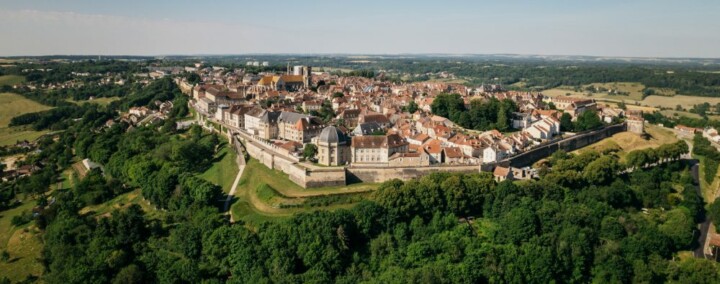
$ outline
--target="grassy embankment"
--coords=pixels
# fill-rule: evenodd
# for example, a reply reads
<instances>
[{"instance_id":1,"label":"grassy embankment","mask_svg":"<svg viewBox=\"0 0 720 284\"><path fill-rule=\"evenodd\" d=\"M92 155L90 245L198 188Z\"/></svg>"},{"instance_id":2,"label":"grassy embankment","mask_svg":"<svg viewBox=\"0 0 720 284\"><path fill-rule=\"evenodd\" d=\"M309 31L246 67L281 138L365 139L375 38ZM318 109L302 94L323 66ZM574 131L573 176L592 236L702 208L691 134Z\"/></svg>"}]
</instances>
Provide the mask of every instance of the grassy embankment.
<instances>
[{"instance_id":1,"label":"grassy embankment","mask_svg":"<svg viewBox=\"0 0 720 284\"><path fill-rule=\"evenodd\" d=\"M356 184L345 186L304 189L289 180L288 176L279 171L270 169L255 159L249 159L235 194L236 199L231 209L234 219L253 223L287 217L295 213L317 210L332 210L340 208L348 208L367 195L371 191L377 188L377 184Z\"/></svg>"},{"instance_id":2,"label":"grassy embankment","mask_svg":"<svg viewBox=\"0 0 720 284\"><path fill-rule=\"evenodd\" d=\"M635 150L650 148L656 148L662 145L676 142L679 140L672 131L655 125L646 124L645 129L650 138L646 140L636 134L629 132L624 132L618 133L608 138L574 151L576 153L592 149L598 151L603 151L609 149L616 149L618 155L622 161L628 152Z\"/></svg>"}]
</instances>

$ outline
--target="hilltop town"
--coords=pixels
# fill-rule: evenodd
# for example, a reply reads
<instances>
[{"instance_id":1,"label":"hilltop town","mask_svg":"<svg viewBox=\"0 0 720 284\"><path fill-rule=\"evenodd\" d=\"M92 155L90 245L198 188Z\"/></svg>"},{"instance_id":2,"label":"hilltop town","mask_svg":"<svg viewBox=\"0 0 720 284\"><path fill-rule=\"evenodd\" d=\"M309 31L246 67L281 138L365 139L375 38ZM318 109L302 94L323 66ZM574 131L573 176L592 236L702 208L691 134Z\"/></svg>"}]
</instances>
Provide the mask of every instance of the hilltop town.
<instances>
[{"instance_id":1,"label":"hilltop town","mask_svg":"<svg viewBox=\"0 0 720 284\"><path fill-rule=\"evenodd\" d=\"M628 124L627 130L641 135L644 131L642 113L599 104L592 99L544 96L541 92L505 91L501 85L481 85L473 88L460 84L433 82L397 83L380 80L375 77L346 76L314 71L308 66L287 66L286 72L271 72L251 73L244 70L209 66L199 63L194 67L184 67L182 71L197 74L196 82L189 82L186 75L175 79L182 91L192 97L190 104L197 114L197 119L203 123L216 125L221 132L255 142L259 148L248 153L262 161L260 152L273 154L271 160L284 159L289 165L278 166L276 161L263 162L270 168L277 168L289 174L292 180L305 187L309 184L292 175L299 170L307 177L320 170L326 175L332 170L324 167L347 168L349 172L372 168L377 172L368 181L379 182L394 178L410 178L435 170L468 172L495 171L497 178L530 178L536 175L531 167L513 168L507 161L511 157L576 135L571 122L588 119L587 113L591 114L588 128L579 131L600 129L603 125ZM492 114L496 119L483 129L464 128L456 121L437 114L444 105L438 100L449 101L468 113L477 104L503 104ZM338 173L334 178L324 177L313 186L346 184L344 175ZM387 168L396 173L403 168L416 170L418 175L387 174ZM503 124L502 130L495 128Z\"/></svg>"}]
</instances>

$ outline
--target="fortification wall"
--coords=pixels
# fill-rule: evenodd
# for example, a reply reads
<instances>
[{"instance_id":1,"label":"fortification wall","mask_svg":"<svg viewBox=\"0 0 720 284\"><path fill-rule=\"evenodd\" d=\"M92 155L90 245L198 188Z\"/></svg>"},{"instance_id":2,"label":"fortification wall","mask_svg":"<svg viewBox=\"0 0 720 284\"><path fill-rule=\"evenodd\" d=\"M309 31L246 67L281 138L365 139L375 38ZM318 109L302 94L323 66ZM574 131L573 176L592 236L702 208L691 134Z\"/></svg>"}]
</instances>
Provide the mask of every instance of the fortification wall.
<instances>
[{"instance_id":1,"label":"fortification wall","mask_svg":"<svg viewBox=\"0 0 720 284\"><path fill-rule=\"evenodd\" d=\"M351 167L347 168L348 182L365 182L378 183L397 178L403 180L407 180L421 177L428 174L435 172L475 173L480 171L480 167L476 165L472 165L470 166L439 166L417 167L386 167L382 168L376 167Z\"/></svg>"},{"instance_id":2,"label":"fortification wall","mask_svg":"<svg viewBox=\"0 0 720 284\"><path fill-rule=\"evenodd\" d=\"M580 134L545 145L543 145L523 153L513 156L499 164L508 164L514 167L522 167L529 166L541 159L542 159L551 155L558 150L571 151L581 148L599 141L620 132L626 131L626 126L623 122L623 124L609 126L602 129Z\"/></svg>"}]
</instances>

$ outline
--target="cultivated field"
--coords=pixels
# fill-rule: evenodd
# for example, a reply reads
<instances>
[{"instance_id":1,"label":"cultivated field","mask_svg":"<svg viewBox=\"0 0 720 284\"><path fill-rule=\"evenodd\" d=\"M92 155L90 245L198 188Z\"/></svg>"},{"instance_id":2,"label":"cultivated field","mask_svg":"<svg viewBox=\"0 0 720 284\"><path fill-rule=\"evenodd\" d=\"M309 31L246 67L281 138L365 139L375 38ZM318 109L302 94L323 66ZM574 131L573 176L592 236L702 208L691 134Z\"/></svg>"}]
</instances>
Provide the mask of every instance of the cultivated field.
<instances>
[{"instance_id":1,"label":"cultivated field","mask_svg":"<svg viewBox=\"0 0 720 284\"><path fill-rule=\"evenodd\" d=\"M629 92L629 96L615 95L611 95L607 93L592 93L583 91L575 92L572 87L563 86L542 91L543 94L552 97L566 96L580 98L592 98L598 101L610 102L614 103L625 102L629 109L641 109L645 111L653 111L660 108L668 108L675 109L677 105L681 105L684 109L691 109L693 105L700 104L707 102L714 106L720 102L720 98L714 97L703 97L683 95L677 95L674 91L666 89L654 89L657 95L648 96L642 99L642 90L646 87L641 83L625 82L623 83L595 83L590 85L612 89L617 89L623 92ZM687 112L681 112L677 114L692 117L692 114Z\"/></svg>"},{"instance_id":2,"label":"cultivated field","mask_svg":"<svg viewBox=\"0 0 720 284\"><path fill-rule=\"evenodd\" d=\"M713 106L720 103L720 98L716 97L703 97L691 96L679 95L671 97L663 96L657 96L653 95L645 98L641 103L645 105L656 107L663 107L670 108L674 109L678 104L683 106L683 108L690 109L693 105L697 104L701 104L707 102Z\"/></svg>"},{"instance_id":3,"label":"cultivated field","mask_svg":"<svg viewBox=\"0 0 720 284\"><path fill-rule=\"evenodd\" d=\"M596 83L585 85L583 85L580 91L574 91L574 87L564 86L542 91L545 94L549 96L563 96L569 93L575 97L588 97L598 99L604 99L634 101L642 100L642 91L645 87L643 84L635 82L613 82L611 83ZM616 90L619 92L625 92L630 93L627 95L611 94L607 92L601 92L593 93L584 90L585 88L591 86L598 88L602 88Z\"/></svg>"}]
</instances>

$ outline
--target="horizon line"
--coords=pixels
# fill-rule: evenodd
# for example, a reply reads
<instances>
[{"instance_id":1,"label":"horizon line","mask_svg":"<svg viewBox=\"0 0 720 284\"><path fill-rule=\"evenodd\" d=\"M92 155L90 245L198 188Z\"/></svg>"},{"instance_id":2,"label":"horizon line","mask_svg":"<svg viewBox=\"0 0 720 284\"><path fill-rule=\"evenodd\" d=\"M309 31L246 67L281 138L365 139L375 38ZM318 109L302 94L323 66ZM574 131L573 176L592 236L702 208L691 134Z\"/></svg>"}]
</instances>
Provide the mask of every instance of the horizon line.
<instances>
[{"instance_id":1,"label":"horizon line","mask_svg":"<svg viewBox=\"0 0 720 284\"><path fill-rule=\"evenodd\" d=\"M298 53L276 52L254 52L250 53L208 53L186 54L88 54L55 54L33 55L16 55L6 56L0 55L0 58L26 58L49 57L75 57L90 56L113 57L195 57L232 56L330 56L436 56L459 57L482 56L492 56L511 57L515 56L528 57L576 57L622 59L642 59L651 60L655 59L676 60L686 59L701 60L720 60L720 57L661 56L623 56L601 55L582 55L560 54L534 54L512 53L413 53L409 52L403 53L345 53L339 52L317 53Z\"/></svg>"}]
</instances>

